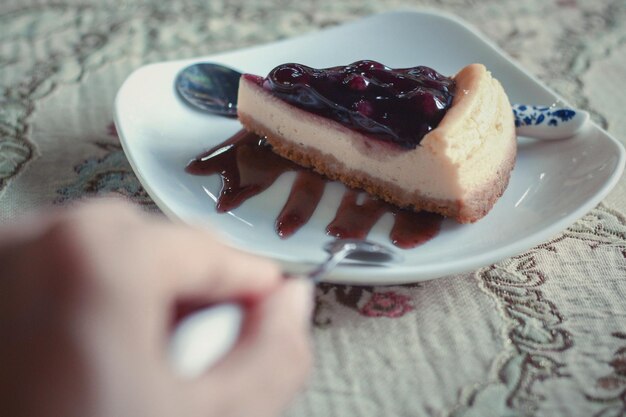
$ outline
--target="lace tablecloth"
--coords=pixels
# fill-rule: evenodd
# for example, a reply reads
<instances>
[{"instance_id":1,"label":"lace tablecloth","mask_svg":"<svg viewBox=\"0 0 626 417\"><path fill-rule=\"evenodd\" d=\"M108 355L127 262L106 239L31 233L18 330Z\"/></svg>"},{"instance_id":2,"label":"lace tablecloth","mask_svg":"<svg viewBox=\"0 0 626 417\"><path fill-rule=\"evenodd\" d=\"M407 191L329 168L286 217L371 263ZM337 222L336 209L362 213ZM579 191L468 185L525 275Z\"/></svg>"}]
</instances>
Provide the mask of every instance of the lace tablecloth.
<instances>
[{"instance_id":1,"label":"lace tablecloth","mask_svg":"<svg viewBox=\"0 0 626 417\"><path fill-rule=\"evenodd\" d=\"M458 15L476 27L573 104L590 111L594 120L622 141L626 139L626 92L626 5L625 1L547 0L512 1L436 0L425 1L377 0L256 1L232 0L193 1L63 0L58 1L4 0L0 5L0 221L6 222L26 210L92 195L118 192L149 208L153 204L131 171L112 126L112 101L121 83L133 69L150 62L195 56L272 41L348 21L376 12L425 6ZM364 287L323 284L318 287L314 332L317 364L308 386L287 412L287 416L603 416L626 416L626 186L622 180L606 200L563 233L525 253L474 272L408 286Z\"/></svg>"}]
</instances>

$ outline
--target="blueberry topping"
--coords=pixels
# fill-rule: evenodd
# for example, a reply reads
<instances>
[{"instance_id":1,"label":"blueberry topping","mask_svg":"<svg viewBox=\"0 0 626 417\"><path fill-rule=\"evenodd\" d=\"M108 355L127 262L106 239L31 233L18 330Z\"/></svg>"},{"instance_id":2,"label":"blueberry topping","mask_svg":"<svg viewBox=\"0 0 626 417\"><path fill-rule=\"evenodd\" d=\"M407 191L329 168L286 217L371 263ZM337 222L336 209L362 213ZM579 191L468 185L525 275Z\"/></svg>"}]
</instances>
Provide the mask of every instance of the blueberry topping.
<instances>
[{"instance_id":1,"label":"blueberry topping","mask_svg":"<svg viewBox=\"0 0 626 417\"><path fill-rule=\"evenodd\" d=\"M334 120L377 139L392 142L406 149L414 149L426 134L437 127L453 100L455 84L453 79L442 75L430 68L422 66L400 69L391 69L376 61L362 60L349 65L322 69L316 69L295 63L283 64L273 69L262 83L263 87L282 99L300 108Z\"/></svg>"}]
</instances>

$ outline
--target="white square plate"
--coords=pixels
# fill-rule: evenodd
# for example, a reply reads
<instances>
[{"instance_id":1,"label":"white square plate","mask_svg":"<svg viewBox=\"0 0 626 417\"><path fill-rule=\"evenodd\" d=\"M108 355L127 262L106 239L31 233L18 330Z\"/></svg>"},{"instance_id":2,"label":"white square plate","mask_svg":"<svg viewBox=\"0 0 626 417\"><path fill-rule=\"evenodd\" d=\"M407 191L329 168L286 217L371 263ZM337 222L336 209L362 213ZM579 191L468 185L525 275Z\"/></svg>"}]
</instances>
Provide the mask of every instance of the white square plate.
<instances>
[{"instance_id":1,"label":"white square plate","mask_svg":"<svg viewBox=\"0 0 626 417\"><path fill-rule=\"evenodd\" d=\"M320 68L346 64L362 59L373 59L391 67L430 66L444 74L453 74L469 63L482 62L504 86L512 102L550 105L561 98L524 71L481 35L456 18L430 12L394 12L375 16L301 37L243 50L188 60L155 64L139 68L125 81L116 98L115 120L125 152L136 174L157 205L171 218L208 227L232 246L280 261L288 271L302 272L327 257L322 248L331 238L324 233L325 227L332 219L344 190L341 184L331 183L310 222L289 239L281 240L274 231L274 222L287 197L294 176L286 173L270 188L230 213L218 214L213 197L220 191L220 178L188 175L184 169L190 159L220 143L240 129L238 121L204 114L189 108L179 99L174 89L174 80L180 70L193 63L206 61L224 64L242 71L264 75L280 63L295 62ZM616 183L624 167L624 149L619 143L596 125L590 123L580 134L568 140L543 142L520 138L518 158L508 189L489 214L474 225L460 225L446 219L439 235L422 246L403 251L404 261L389 267L370 268L345 266L338 267L327 280L335 282L382 285L420 281L476 269L521 252L548 239L574 222L599 203ZM370 234L369 239L388 245L389 219L382 218Z\"/></svg>"}]
</instances>

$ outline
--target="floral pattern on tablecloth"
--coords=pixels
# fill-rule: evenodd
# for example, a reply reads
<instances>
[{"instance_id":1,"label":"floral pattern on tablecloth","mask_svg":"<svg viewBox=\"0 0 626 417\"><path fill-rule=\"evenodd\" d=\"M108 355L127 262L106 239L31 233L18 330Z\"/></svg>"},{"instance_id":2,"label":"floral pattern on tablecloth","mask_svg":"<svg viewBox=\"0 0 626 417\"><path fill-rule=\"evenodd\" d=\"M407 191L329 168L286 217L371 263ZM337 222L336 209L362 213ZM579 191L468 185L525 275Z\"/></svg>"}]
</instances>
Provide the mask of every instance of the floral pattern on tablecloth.
<instances>
[{"instance_id":1,"label":"floral pattern on tablecloth","mask_svg":"<svg viewBox=\"0 0 626 417\"><path fill-rule=\"evenodd\" d=\"M157 211L158 209L135 175L124 153L120 143L115 125L111 122L106 128L107 134L117 142L94 142L93 146L105 152L104 156L94 157L89 158L74 167L76 175L74 182L64 186L56 191L59 196L54 203L60 204L82 198L104 196L117 194L127 198L151 211Z\"/></svg>"},{"instance_id":2,"label":"floral pattern on tablecloth","mask_svg":"<svg viewBox=\"0 0 626 417\"><path fill-rule=\"evenodd\" d=\"M0 221L7 221L26 210L110 192L122 194L150 210L156 209L130 168L110 123L114 94L132 69L151 62L197 56L281 39L359 18L372 13L425 6L461 16L574 105L590 111L594 120L624 140L626 99L619 89L626 77L626 3L622 0L589 1L577 0L484 1L464 0L317 0L309 2L290 0L141 1L105 0L6 0L0 6ZM290 416L543 416L574 415L607 417L625 415L626 281L626 188L621 181L607 201L561 234L532 250L478 271L408 286L372 287L323 284L317 288L314 334L317 361L309 387L286 414Z\"/></svg>"}]
</instances>

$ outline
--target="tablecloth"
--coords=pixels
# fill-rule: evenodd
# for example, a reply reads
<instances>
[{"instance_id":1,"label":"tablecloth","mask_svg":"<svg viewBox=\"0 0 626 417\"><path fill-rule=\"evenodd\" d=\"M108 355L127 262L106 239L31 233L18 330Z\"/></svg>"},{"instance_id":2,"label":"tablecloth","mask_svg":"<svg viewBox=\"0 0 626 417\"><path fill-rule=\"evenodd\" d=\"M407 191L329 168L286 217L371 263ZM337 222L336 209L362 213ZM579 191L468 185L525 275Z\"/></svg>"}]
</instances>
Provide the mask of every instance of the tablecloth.
<instances>
[{"instance_id":1,"label":"tablecloth","mask_svg":"<svg viewBox=\"0 0 626 417\"><path fill-rule=\"evenodd\" d=\"M576 106L590 111L593 120L622 141L626 140L626 3L622 0L510 0L494 1L456 0L314 0L306 1L182 0L175 1L91 0L4 0L0 5L0 222L7 222L26 211L87 196L118 193L151 210L155 206L136 179L124 155L112 123L112 104L117 89L132 70L146 63L204 55L286 38L388 10L430 8L457 15L476 27L527 69ZM306 388L286 412L286 416L626 416L626 185L622 180L604 201L565 231L529 251L476 271L406 286L354 286L322 284L317 288L314 322L315 368Z\"/></svg>"}]
</instances>

